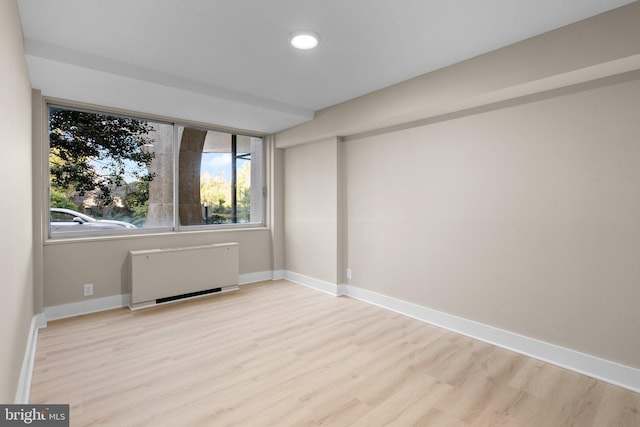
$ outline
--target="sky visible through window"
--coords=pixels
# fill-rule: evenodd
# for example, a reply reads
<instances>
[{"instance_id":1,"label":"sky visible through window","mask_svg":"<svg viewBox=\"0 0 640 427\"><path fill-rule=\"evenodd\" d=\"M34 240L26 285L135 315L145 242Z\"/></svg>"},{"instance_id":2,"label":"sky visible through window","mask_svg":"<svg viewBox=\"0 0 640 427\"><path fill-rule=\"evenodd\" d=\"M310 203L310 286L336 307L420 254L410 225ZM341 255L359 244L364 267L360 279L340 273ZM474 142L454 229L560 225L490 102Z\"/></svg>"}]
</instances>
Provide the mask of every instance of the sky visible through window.
<instances>
[{"instance_id":1,"label":"sky visible through window","mask_svg":"<svg viewBox=\"0 0 640 427\"><path fill-rule=\"evenodd\" d=\"M224 173L225 181L229 183L231 182L231 153L203 153L201 163L201 174L208 173L211 177L215 177ZM130 161L125 161L126 167L125 180L128 184L137 180L132 174L132 172L136 167L134 163ZM98 171L102 173L103 169L98 161L90 162ZM237 166L239 170L248 160L238 159Z\"/></svg>"},{"instance_id":2,"label":"sky visible through window","mask_svg":"<svg viewBox=\"0 0 640 427\"><path fill-rule=\"evenodd\" d=\"M201 163L201 175L208 173L211 177L215 177L223 173L227 183L231 183L231 153L203 153ZM237 168L240 169L248 160L238 159L237 164Z\"/></svg>"}]
</instances>

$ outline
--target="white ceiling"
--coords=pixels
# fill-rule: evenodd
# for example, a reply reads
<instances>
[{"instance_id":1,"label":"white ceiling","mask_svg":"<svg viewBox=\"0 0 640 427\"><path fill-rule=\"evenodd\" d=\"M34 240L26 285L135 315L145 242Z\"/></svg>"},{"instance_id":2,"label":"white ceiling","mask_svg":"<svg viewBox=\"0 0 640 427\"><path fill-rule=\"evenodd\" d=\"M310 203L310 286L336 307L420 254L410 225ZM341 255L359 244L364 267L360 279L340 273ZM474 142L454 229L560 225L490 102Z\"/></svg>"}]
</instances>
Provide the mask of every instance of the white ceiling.
<instances>
[{"instance_id":1,"label":"white ceiling","mask_svg":"<svg viewBox=\"0 0 640 427\"><path fill-rule=\"evenodd\" d=\"M312 119L314 111L376 90L632 2L626 0L248 0L18 0L22 20L27 61L33 87L42 90L44 95L184 119L263 132L274 132ZM288 33L300 29L311 29L321 34L320 46L311 51L298 51L288 44Z\"/></svg>"}]
</instances>

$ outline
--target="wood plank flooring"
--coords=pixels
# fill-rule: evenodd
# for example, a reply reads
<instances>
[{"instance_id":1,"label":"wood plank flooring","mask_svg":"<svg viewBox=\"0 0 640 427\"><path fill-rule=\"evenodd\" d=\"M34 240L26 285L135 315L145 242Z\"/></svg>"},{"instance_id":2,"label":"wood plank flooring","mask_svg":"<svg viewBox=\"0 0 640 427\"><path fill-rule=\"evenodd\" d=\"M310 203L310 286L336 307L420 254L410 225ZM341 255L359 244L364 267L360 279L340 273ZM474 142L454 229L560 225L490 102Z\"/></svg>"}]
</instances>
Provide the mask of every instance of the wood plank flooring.
<instances>
[{"instance_id":1,"label":"wood plank flooring","mask_svg":"<svg viewBox=\"0 0 640 427\"><path fill-rule=\"evenodd\" d=\"M640 426L640 394L639 394L345 297L336 298L283 280L243 286L239 292L192 300L134 312L121 309L52 322L39 332L30 403L70 403L71 426L399 426Z\"/></svg>"}]
</instances>

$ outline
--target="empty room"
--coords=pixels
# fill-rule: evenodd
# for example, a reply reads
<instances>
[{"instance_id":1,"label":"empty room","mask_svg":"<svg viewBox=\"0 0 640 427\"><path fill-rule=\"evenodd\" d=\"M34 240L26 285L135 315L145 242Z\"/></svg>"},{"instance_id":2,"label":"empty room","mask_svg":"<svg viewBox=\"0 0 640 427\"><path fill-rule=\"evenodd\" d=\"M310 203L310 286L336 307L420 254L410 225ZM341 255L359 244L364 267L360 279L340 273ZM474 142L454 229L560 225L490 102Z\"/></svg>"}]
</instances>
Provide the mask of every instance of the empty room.
<instances>
[{"instance_id":1,"label":"empty room","mask_svg":"<svg viewBox=\"0 0 640 427\"><path fill-rule=\"evenodd\" d=\"M640 2L624 0L553 1L549 0L325 0L164 0L158 1L0 0L0 107L3 195L0 216L2 291L0 305L0 424L80 426L640 426Z\"/></svg>"}]
</instances>

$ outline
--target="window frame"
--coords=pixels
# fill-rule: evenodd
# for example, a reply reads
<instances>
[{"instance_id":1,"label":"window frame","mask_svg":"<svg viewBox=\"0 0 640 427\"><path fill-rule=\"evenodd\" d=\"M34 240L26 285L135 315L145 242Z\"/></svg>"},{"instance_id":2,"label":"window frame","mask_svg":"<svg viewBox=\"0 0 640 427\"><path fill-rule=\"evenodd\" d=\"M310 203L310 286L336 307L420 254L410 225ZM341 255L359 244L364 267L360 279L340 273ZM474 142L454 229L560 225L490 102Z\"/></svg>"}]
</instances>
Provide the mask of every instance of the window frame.
<instances>
[{"instance_id":1,"label":"window frame","mask_svg":"<svg viewBox=\"0 0 640 427\"><path fill-rule=\"evenodd\" d=\"M266 228L267 224L266 220L267 206L268 199L267 198L267 135L242 130L223 128L199 124L188 124L176 121L174 125L174 208L178 199L179 185L179 155L180 141L178 137L179 127L187 127L199 130L226 133L232 136L242 136L260 138L262 139L262 172L260 177L262 185L261 192L261 210L262 222L235 223L211 224L181 225L179 215L180 213L178 209L174 209L174 226L177 231L217 230L255 228Z\"/></svg>"},{"instance_id":2,"label":"window frame","mask_svg":"<svg viewBox=\"0 0 640 427\"><path fill-rule=\"evenodd\" d=\"M44 189L43 200L44 240L48 242L57 242L75 239L108 239L156 234L167 234L174 233L261 229L267 228L268 196L268 166L269 153L268 134L254 131L243 130L210 124L178 119L132 111L48 97L42 97L44 130L42 147L43 153L43 172ZM172 143L173 153L173 180L172 184L173 198L173 225L164 227L95 231L51 232L50 210L51 206L50 161L51 150L49 132L51 107L98 114L102 114L172 125L173 129ZM232 135L251 137L262 139L261 149L262 161L260 178L261 184L261 213L262 221L256 222L214 224L181 225L179 215L179 171L180 141L178 137L178 129L182 126L207 131L226 133Z\"/></svg>"}]
</instances>

